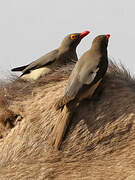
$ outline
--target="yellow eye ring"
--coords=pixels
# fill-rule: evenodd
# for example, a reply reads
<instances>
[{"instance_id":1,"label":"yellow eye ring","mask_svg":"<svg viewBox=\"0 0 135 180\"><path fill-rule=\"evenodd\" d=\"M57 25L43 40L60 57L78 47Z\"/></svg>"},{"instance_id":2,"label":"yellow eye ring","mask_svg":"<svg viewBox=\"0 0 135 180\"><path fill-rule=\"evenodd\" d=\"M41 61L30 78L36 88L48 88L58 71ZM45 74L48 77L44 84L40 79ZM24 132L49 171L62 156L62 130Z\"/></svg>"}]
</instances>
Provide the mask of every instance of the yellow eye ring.
<instances>
[{"instance_id":1,"label":"yellow eye ring","mask_svg":"<svg viewBox=\"0 0 135 180\"><path fill-rule=\"evenodd\" d=\"M74 39L72 40L76 39L76 35L72 34L71 37L71 39Z\"/></svg>"}]
</instances>

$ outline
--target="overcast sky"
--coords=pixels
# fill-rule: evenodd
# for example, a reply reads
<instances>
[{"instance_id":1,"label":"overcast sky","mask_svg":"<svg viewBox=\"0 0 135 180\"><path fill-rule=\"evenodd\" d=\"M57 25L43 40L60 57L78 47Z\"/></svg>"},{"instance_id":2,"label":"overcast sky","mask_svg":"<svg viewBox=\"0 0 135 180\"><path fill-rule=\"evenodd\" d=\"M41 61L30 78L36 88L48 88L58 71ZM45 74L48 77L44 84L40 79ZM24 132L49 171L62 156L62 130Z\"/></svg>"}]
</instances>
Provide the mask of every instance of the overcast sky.
<instances>
[{"instance_id":1,"label":"overcast sky","mask_svg":"<svg viewBox=\"0 0 135 180\"><path fill-rule=\"evenodd\" d=\"M58 47L62 39L69 33L76 32L80 32L86 30L90 30L91 34L84 38L77 49L79 56L88 49L90 48L92 40L96 35L109 33L111 36L108 49L109 56L115 59L115 61L120 61L127 66L131 73L135 74L135 27L135 0L65 0L0 0L0 67L1 77L6 74L11 68L29 63L50 51Z\"/></svg>"}]
</instances>

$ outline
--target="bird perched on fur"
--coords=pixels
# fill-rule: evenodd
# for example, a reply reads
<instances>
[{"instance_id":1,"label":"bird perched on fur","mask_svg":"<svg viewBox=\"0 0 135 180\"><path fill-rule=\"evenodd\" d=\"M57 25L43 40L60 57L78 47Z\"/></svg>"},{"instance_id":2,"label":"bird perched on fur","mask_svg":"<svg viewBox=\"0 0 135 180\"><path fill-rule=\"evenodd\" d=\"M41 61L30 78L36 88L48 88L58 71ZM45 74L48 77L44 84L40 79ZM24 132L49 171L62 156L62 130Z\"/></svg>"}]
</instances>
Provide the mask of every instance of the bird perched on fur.
<instances>
[{"instance_id":1,"label":"bird perched on fur","mask_svg":"<svg viewBox=\"0 0 135 180\"><path fill-rule=\"evenodd\" d=\"M83 38L90 33L89 31L85 31L81 33L75 33L67 35L62 42L59 48L56 49L48 53L31 63L27 65L11 69L11 71L22 71L22 75L20 77L24 79L31 80L36 80L42 76L49 73L50 72L57 67L62 65L65 64L76 61L78 60L76 50L76 48L82 39Z\"/></svg>"},{"instance_id":2,"label":"bird perched on fur","mask_svg":"<svg viewBox=\"0 0 135 180\"><path fill-rule=\"evenodd\" d=\"M53 143L56 149L59 149L63 137L70 118L75 107L76 106L84 99L92 96L98 86L102 80L107 70L108 64L108 57L107 52L108 40L110 36L109 34L105 35L100 35L98 36L93 40L91 48L81 56L80 60L78 61L77 62L68 80L64 95L55 105L56 109L63 109L61 113L65 113L58 120L56 123L52 132L53 139Z\"/></svg>"}]
</instances>

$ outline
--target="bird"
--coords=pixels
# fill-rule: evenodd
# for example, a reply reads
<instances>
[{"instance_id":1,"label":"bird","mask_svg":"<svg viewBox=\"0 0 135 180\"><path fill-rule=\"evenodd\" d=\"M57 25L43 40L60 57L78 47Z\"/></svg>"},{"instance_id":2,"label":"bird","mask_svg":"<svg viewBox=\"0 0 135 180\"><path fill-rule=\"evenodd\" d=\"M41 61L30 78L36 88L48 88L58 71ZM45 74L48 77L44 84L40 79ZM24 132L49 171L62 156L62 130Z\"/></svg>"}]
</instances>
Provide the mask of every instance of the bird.
<instances>
[{"instance_id":1,"label":"bird","mask_svg":"<svg viewBox=\"0 0 135 180\"><path fill-rule=\"evenodd\" d=\"M108 66L108 53L107 51L108 41L110 37L110 33L105 35L100 35L98 36L93 40L91 48L82 55L75 65L68 80L67 85L65 89L64 96L59 99L55 104L56 111L60 109L63 113L54 126L53 131L52 129L53 144L57 150L58 149L59 149L61 143L70 119L72 114L72 111L79 105L82 100L91 97L101 82L107 70Z\"/></svg>"},{"instance_id":2,"label":"bird","mask_svg":"<svg viewBox=\"0 0 135 180\"><path fill-rule=\"evenodd\" d=\"M76 51L76 49L81 40L91 32L89 31L84 31L80 33L75 33L69 34L65 37L58 48L46 54L38 59L27 65L26 65L11 69L11 71L22 71L20 78L27 80L36 80L43 76L44 75L49 73L53 71L56 67L61 67L59 66L65 65L72 62L76 62L78 59Z\"/></svg>"}]
</instances>

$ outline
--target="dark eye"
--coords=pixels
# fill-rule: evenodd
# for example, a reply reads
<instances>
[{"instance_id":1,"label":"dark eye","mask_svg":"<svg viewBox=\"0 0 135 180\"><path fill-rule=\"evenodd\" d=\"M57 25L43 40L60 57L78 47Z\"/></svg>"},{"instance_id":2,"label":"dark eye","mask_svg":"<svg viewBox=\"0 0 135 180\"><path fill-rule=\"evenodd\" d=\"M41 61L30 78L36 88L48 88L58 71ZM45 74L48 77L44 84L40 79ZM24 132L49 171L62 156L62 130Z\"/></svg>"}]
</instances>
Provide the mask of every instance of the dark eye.
<instances>
[{"instance_id":1,"label":"dark eye","mask_svg":"<svg viewBox=\"0 0 135 180\"><path fill-rule=\"evenodd\" d=\"M74 39L72 40L76 39L76 35L71 35L71 39Z\"/></svg>"}]
</instances>

